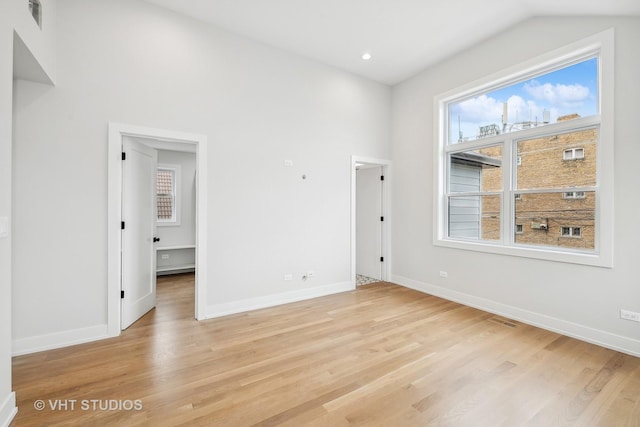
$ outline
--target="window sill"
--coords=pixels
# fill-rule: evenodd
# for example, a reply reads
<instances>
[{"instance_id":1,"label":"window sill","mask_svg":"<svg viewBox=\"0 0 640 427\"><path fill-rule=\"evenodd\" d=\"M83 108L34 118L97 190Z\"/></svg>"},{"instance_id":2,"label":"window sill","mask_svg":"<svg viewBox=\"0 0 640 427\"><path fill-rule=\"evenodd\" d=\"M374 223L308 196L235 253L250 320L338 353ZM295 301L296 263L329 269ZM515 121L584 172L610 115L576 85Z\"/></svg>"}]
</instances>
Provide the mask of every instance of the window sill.
<instances>
[{"instance_id":1,"label":"window sill","mask_svg":"<svg viewBox=\"0 0 640 427\"><path fill-rule=\"evenodd\" d=\"M539 248L523 246L504 246L498 243L494 244L486 242L475 242L451 239L434 239L434 245L437 246L465 250L510 256L536 259L557 262L576 264L607 268L613 268L613 258L594 252L590 252L578 253L574 251L568 252L551 248Z\"/></svg>"}]
</instances>

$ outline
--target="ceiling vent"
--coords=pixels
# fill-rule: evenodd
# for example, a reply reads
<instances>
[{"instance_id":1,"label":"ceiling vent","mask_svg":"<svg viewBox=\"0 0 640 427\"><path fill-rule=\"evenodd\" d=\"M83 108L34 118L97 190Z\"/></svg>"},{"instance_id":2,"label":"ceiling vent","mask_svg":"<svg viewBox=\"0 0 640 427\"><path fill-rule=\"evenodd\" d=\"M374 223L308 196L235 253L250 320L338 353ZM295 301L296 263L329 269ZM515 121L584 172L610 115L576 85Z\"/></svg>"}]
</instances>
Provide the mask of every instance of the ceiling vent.
<instances>
[{"instance_id":1,"label":"ceiling vent","mask_svg":"<svg viewBox=\"0 0 640 427\"><path fill-rule=\"evenodd\" d=\"M42 9L41 2L40 0L28 0L29 7L29 11L32 16L40 28L42 27L41 14Z\"/></svg>"}]
</instances>

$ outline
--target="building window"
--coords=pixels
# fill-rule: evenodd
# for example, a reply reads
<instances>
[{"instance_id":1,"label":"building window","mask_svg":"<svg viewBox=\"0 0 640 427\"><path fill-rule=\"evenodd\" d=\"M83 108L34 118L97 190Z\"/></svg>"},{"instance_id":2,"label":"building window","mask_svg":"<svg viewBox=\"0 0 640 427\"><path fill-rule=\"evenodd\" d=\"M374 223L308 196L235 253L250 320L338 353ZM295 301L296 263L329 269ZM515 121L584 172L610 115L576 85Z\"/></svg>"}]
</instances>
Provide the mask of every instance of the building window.
<instances>
[{"instance_id":1,"label":"building window","mask_svg":"<svg viewBox=\"0 0 640 427\"><path fill-rule=\"evenodd\" d=\"M157 221L158 225L179 225L179 211L178 194L179 166L161 165L157 169L157 195L156 199L157 207Z\"/></svg>"},{"instance_id":2,"label":"building window","mask_svg":"<svg viewBox=\"0 0 640 427\"><path fill-rule=\"evenodd\" d=\"M583 191L571 191L569 192L564 192L563 194L563 198L566 199L583 199L586 197L586 193Z\"/></svg>"},{"instance_id":3,"label":"building window","mask_svg":"<svg viewBox=\"0 0 640 427\"><path fill-rule=\"evenodd\" d=\"M581 227L561 227L561 236L564 237L575 237L579 238L582 237L582 231Z\"/></svg>"},{"instance_id":4,"label":"building window","mask_svg":"<svg viewBox=\"0 0 640 427\"><path fill-rule=\"evenodd\" d=\"M592 265L612 266L612 205L613 187L613 139L611 110L601 111L600 105L609 105L613 91L612 68L613 32L605 32L530 62L520 70L452 91L436 98L439 128L436 133L439 154L436 158L437 179L436 226L434 241L436 245ZM559 230L563 237L581 237L581 242L560 239L550 230ZM574 222L575 226L565 226L567 220ZM569 204L562 199L578 199Z\"/></svg>"},{"instance_id":5,"label":"building window","mask_svg":"<svg viewBox=\"0 0 640 427\"><path fill-rule=\"evenodd\" d=\"M572 149L568 149L564 150L563 155L563 160L573 160L584 159L584 148L570 148Z\"/></svg>"}]
</instances>

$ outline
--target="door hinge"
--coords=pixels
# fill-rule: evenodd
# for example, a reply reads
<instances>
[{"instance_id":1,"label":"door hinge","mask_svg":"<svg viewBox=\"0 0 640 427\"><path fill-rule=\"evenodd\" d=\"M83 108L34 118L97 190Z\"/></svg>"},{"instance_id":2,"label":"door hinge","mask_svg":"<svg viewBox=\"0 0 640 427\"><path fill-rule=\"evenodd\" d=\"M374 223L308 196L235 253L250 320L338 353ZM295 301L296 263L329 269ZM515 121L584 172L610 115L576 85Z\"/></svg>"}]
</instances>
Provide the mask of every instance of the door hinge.
<instances>
[{"instance_id":1,"label":"door hinge","mask_svg":"<svg viewBox=\"0 0 640 427\"><path fill-rule=\"evenodd\" d=\"M125 228L125 222L123 221L121 221L121 230L124 230Z\"/></svg>"},{"instance_id":2,"label":"door hinge","mask_svg":"<svg viewBox=\"0 0 640 427\"><path fill-rule=\"evenodd\" d=\"M125 294L125 291L123 290L121 290L121 299L123 299Z\"/></svg>"},{"instance_id":3,"label":"door hinge","mask_svg":"<svg viewBox=\"0 0 640 427\"><path fill-rule=\"evenodd\" d=\"M381 216L380 219L380 221L384 221L384 216Z\"/></svg>"},{"instance_id":4,"label":"door hinge","mask_svg":"<svg viewBox=\"0 0 640 427\"><path fill-rule=\"evenodd\" d=\"M384 175L383 174L380 178L381 181L384 181L385 179Z\"/></svg>"},{"instance_id":5,"label":"door hinge","mask_svg":"<svg viewBox=\"0 0 640 427\"><path fill-rule=\"evenodd\" d=\"M380 257L380 262L384 262L384 257Z\"/></svg>"},{"instance_id":6,"label":"door hinge","mask_svg":"<svg viewBox=\"0 0 640 427\"><path fill-rule=\"evenodd\" d=\"M123 161L126 160L126 153L124 152L122 152L122 156L121 158Z\"/></svg>"}]
</instances>

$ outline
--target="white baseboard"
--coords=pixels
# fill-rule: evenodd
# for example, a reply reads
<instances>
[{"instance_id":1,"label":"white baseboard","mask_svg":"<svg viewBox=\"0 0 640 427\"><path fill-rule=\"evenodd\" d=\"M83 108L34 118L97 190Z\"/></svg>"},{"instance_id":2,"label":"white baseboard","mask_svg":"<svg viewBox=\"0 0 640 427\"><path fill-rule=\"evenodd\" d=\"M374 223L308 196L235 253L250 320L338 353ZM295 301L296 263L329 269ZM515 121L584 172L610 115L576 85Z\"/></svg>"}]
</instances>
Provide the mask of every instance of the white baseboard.
<instances>
[{"instance_id":1,"label":"white baseboard","mask_svg":"<svg viewBox=\"0 0 640 427\"><path fill-rule=\"evenodd\" d=\"M12 347L12 355L16 356L64 347L109 338L107 325L100 325L90 327L53 333L44 335L13 340Z\"/></svg>"},{"instance_id":2,"label":"white baseboard","mask_svg":"<svg viewBox=\"0 0 640 427\"><path fill-rule=\"evenodd\" d=\"M640 340L614 334L557 318L511 306L490 300L411 279L397 275L392 275L391 281L399 285L456 302L505 317L571 337L638 357L640 357Z\"/></svg>"},{"instance_id":3,"label":"white baseboard","mask_svg":"<svg viewBox=\"0 0 640 427\"><path fill-rule=\"evenodd\" d=\"M10 392L4 399L0 405L0 427L8 427L14 418L17 413L18 409L16 405L15 392Z\"/></svg>"},{"instance_id":4,"label":"white baseboard","mask_svg":"<svg viewBox=\"0 0 640 427\"><path fill-rule=\"evenodd\" d=\"M333 294L343 292L355 290L353 282L348 281L329 285L294 291L254 298L247 299L226 303L211 305L207 307L206 317L207 319L260 309L309 299Z\"/></svg>"}]
</instances>

